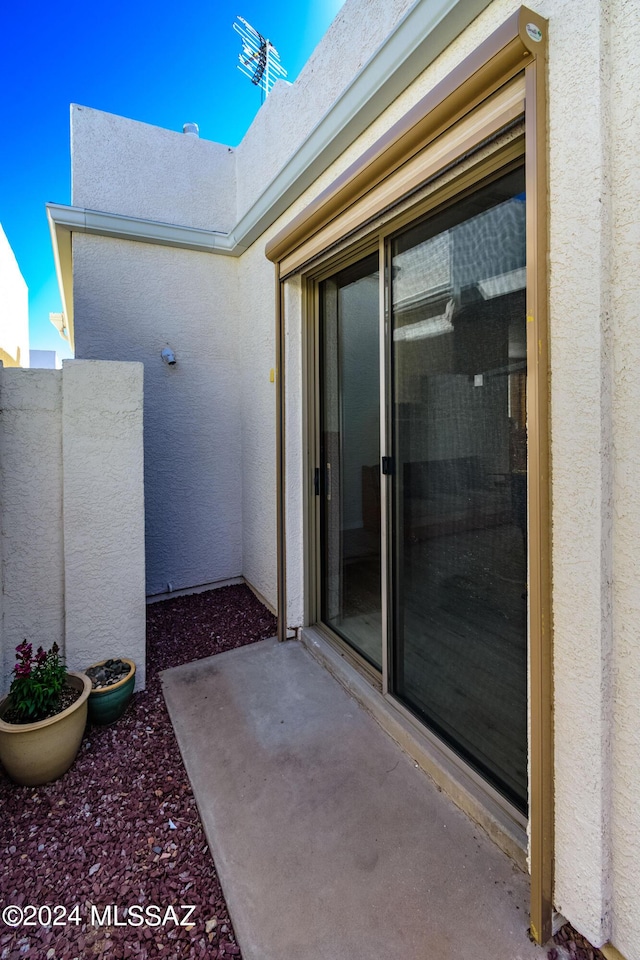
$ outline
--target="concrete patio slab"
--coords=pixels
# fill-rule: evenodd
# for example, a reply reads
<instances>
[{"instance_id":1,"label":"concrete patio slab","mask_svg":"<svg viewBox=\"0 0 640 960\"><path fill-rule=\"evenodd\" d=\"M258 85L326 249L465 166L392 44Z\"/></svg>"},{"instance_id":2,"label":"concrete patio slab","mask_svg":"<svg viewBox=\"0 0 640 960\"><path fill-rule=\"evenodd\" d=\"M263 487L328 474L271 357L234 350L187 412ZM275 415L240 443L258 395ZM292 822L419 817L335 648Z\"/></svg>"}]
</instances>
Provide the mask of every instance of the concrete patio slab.
<instances>
[{"instance_id":1,"label":"concrete patio slab","mask_svg":"<svg viewBox=\"0 0 640 960\"><path fill-rule=\"evenodd\" d=\"M547 953L527 940L528 879L474 824L466 818L329 673L299 643L268 640L166 671L162 676L165 697L245 960L543 960Z\"/></svg>"}]
</instances>

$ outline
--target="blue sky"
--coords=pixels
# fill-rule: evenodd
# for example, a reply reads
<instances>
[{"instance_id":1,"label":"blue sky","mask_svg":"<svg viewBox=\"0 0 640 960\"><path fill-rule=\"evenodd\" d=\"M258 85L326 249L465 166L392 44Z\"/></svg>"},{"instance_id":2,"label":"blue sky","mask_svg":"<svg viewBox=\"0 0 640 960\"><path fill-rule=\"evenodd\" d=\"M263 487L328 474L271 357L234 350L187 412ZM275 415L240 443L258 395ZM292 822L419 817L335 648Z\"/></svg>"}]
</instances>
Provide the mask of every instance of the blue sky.
<instances>
[{"instance_id":1,"label":"blue sky","mask_svg":"<svg viewBox=\"0 0 640 960\"><path fill-rule=\"evenodd\" d=\"M35 2L6 4L0 22L0 219L29 288L31 348L57 350L62 357L71 355L47 317L61 309L45 209L45 202L70 203L69 103L77 103L179 131L187 120L199 123L201 137L235 146L243 137L260 105L260 92L235 68L241 43L231 26L239 14L274 43L293 81L341 7L343 0L192 0L188 3L113 0L102 8L72 0L57 3Z\"/></svg>"}]
</instances>

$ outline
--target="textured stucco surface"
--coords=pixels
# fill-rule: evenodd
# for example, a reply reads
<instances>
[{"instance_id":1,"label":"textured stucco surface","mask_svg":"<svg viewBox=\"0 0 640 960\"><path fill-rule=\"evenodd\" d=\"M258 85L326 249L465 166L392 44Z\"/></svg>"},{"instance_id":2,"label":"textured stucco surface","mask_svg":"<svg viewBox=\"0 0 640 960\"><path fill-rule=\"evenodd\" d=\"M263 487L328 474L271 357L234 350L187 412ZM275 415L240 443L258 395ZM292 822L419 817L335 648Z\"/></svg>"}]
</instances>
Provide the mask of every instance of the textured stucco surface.
<instances>
[{"instance_id":1,"label":"textured stucco surface","mask_svg":"<svg viewBox=\"0 0 640 960\"><path fill-rule=\"evenodd\" d=\"M3 655L2 672L2 692L6 692L15 660L14 647L24 639L48 649L55 642L64 648L64 575L62 523L61 371L0 369L0 498L1 508L0 549L2 596L2 616L0 631Z\"/></svg>"},{"instance_id":2,"label":"textured stucco surface","mask_svg":"<svg viewBox=\"0 0 640 960\"><path fill-rule=\"evenodd\" d=\"M256 243L238 262L238 284L241 295L238 317L239 365L239 412L241 417L242 447L242 574L272 606L276 606L276 582L277 572L276 549L276 385L270 381L270 371L275 368L274 266L265 259L262 243Z\"/></svg>"},{"instance_id":3,"label":"textured stucco surface","mask_svg":"<svg viewBox=\"0 0 640 960\"><path fill-rule=\"evenodd\" d=\"M360 0L347 0L293 84L282 82L276 84L237 149L238 211L239 218L257 198L313 129L407 11L413 6L414 0L386 0L367 15L366 8L375 6ZM256 164L257 155L262 161Z\"/></svg>"},{"instance_id":4,"label":"textured stucco surface","mask_svg":"<svg viewBox=\"0 0 640 960\"><path fill-rule=\"evenodd\" d=\"M14 647L25 638L48 649L56 641L64 653L69 669L82 670L95 661L111 656L129 656L138 663L137 688L144 687L145 658L144 525L142 466L142 369L137 365L65 361L63 370L0 369L0 501L2 505L0 536L2 685L6 689L15 660Z\"/></svg>"},{"instance_id":5,"label":"textured stucco surface","mask_svg":"<svg viewBox=\"0 0 640 960\"><path fill-rule=\"evenodd\" d=\"M227 146L74 104L71 108L72 167L72 203L80 207L206 229L228 231L235 222L235 153Z\"/></svg>"},{"instance_id":6,"label":"textured stucco surface","mask_svg":"<svg viewBox=\"0 0 640 960\"><path fill-rule=\"evenodd\" d=\"M613 697L612 778L612 940L628 960L640 958L640 585L640 502L638 496L638 477L640 473L640 447L638 430L640 346L639 330L640 276L640 218L638 214L638 185L640 181L640 153L638 147L638 117L640 113L640 18L635 4L618 0L611 4L609 106L611 120L609 152L611 192L611 322L613 390L613 448L615 452L613 511L613 607L614 623L611 684Z\"/></svg>"},{"instance_id":7,"label":"textured stucco surface","mask_svg":"<svg viewBox=\"0 0 640 960\"><path fill-rule=\"evenodd\" d=\"M0 226L0 358L6 366L29 366L28 292L27 287L12 249L1 225Z\"/></svg>"},{"instance_id":8,"label":"textured stucco surface","mask_svg":"<svg viewBox=\"0 0 640 960\"><path fill-rule=\"evenodd\" d=\"M607 262L611 254L607 232L609 194L606 165L608 107L602 69L605 24L602 6L594 0L577 8L573 3L549 4L542 11L554 16L550 36L549 113L551 206L550 211L550 287L553 586L553 610L555 635L556 905L595 945L610 937L610 685L611 621L610 598L610 386L608 380L608 295Z\"/></svg>"},{"instance_id":9,"label":"textured stucco surface","mask_svg":"<svg viewBox=\"0 0 640 960\"><path fill-rule=\"evenodd\" d=\"M62 441L64 472L63 500L66 655L70 668L83 668L108 657L127 656L137 663L136 687L145 688L146 614L144 580L144 527L142 369L141 364L65 361L63 365L62 398Z\"/></svg>"},{"instance_id":10,"label":"textured stucco surface","mask_svg":"<svg viewBox=\"0 0 640 960\"><path fill-rule=\"evenodd\" d=\"M241 576L242 568L241 506L242 502L240 381L238 367L240 331L250 340L249 349L258 349L254 331L254 305L244 302L241 321L236 304L237 260L139 243L81 235L74 237L74 290L76 325L76 356L85 359L135 360L144 364L145 501L147 552L147 594L183 588ZM255 396L259 385L247 381L246 404L261 409ZM168 367L160 357L165 345L174 349L178 363ZM264 358L267 386L270 361L268 353ZM263 426L272 438L273 420ZM254 291L258 310L261 291ZM263 477L260 482L268 489L269 477ZM267 440L261 435L256 442L258 447Z\"/></svg>"}]
</instances>

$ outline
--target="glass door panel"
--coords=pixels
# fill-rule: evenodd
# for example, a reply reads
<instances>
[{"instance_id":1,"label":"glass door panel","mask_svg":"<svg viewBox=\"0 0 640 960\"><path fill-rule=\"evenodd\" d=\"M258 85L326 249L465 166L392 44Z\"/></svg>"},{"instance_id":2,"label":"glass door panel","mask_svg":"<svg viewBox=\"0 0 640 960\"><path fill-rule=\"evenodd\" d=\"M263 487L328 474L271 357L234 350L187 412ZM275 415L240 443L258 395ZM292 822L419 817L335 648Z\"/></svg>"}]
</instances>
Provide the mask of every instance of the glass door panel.
<instances>
[{"instance_id":1,"label":"glass door panel","mask_svg":"<svg viewBox=\"0 0 640 960\"><path fill-rule=\"evenodd\" d=\"M527 805L527 686L526 349L524 172L520 168L398 236L391 243L393 495L393 598L391 685L394 693L443 739L524 812Z\"/></svg>"},{"instance_id":2,"label":"glass door panel","mask_svg":"<svg viewBox=\"0 0 640 960\"><path fill-rule=\"evenodd\" d=\"M371 663L381 670L381 634L380 422L379 339L379 282L378 257L375 253L325 281L320 285L320 437L321 619Z\"/></svg>"}]
</instances>

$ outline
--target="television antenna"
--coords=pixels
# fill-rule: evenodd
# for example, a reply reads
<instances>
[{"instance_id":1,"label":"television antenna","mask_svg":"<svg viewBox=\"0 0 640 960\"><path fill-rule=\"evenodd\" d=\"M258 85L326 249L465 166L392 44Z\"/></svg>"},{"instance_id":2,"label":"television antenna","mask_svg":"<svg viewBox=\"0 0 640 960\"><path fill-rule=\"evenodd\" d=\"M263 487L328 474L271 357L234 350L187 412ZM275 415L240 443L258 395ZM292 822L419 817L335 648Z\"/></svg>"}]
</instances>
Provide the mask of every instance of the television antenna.
<instances>
[{"instance_id":1,"label":"television antenna","mask_svg":"<svg viewBox=\"0 0 640 960\"><path fill-rule=\"evenodd\" d=\"M234 31L240 36L242 43L242 51L238 56L239 63L237 67L253 84L261 89L261 103L267 97L276 81L287 77L287 72L282 65L277 51L269 39L265 38L239 15L233 25Z\"/></svg>"}]
</instances>

